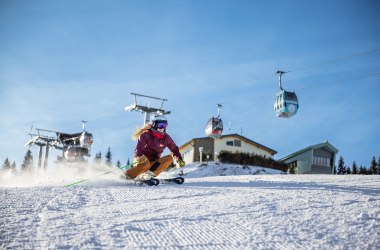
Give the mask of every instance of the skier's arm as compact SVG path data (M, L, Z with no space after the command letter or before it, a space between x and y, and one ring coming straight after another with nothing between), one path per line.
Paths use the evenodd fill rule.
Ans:
M136 144L134 155L134 158L137 158L142 156L143 154L143 148L144 150L146 143L147 145L147 138L146 133L143 133L139 138Z
M175 157L177 162L180 160L182 160L182 155L180 153L178 146L177 146L169 135L167 135L167 146L172 153L173 153Z

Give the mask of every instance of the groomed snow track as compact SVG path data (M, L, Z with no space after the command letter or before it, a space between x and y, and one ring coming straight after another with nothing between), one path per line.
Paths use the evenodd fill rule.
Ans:
M53 186L22 188L0 187L0 248L11 249L60 249L64 248L85 249L379 249L380 203L380 179L376 176L349 176L305 175L301 176L287 175L265 175L263 176L235 176L190 178L182 185L160 185L156 187L126 185L120 180L106 180L69 187Z

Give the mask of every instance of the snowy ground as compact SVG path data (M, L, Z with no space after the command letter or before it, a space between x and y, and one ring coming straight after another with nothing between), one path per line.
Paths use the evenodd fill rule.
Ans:
M201 167L193 165L185 167L186 181L183 185L161 185L156 187L138 186L121 180L116 172L95 178L75 186L65 187L64 185L81 179L56 170L54 177L51 173L27 178L3 176L0 180L0 248L11 249L60 249L64 248L85 249L380 249L380 176L286 175L267 170L267 174L260 168L213 164ZM102 173L106 169L98 169L97 171L82 173L82 178L87 178Z

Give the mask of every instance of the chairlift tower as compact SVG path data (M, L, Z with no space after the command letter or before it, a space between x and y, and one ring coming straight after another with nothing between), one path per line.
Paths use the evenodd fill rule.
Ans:
M40 168L42 167L43 147L45 147L45 155L43 165L44 169L46 169L48 164L49 152L51 148L57 146L55 145L57 140L57 138L46 135L42 135L41 132L42 131L52 132L47 130L36 128L37 132L37 134L29 133L29 135L33 138L26 143L25 146L28 147L35 145L39 147L38 156L38 167Z
M62 157L58 157L57 160L61 161L65 160L67 162L84 161L84 156L90 156L90 152L91 146L93 142L93 138L92 134L86 131L85 128L86 120L82 120L82 125L83 131L78 133L70 134L65 133L61 132L37 128L36 127L37 133L30 132L29 134L32 138L25 145L25 147L30 147L35 145L39 147L38 160L38 167L42 168L43 149L45 146L45 158L43 164L45 170L48 164L49 151L54 148L55 149L62 150ZM33 125L30 130L33 131Z
M131 111L129 112L135 111L139 111L143 113L144 113L144 125L145 125L151 121L151 118L152 114L157 114L166 115L172 113L169 111L167 111L163 109L164 102L169 100L166 99L155 97L140 94L132 93L130 94L134 96L134 104L130 105L125 108L126 111ZM144 105L138 104L138 99L146 99L149 101ZM157 107L155 107L151 105L151 101L158 103L158 104L154 105Z

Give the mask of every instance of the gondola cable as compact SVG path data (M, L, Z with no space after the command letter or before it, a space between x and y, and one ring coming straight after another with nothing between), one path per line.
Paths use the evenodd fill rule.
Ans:
M375 48L377 49L367 50L369 51L358 52L354 54L347 56L333 59L320 63L296 69L288 71L286 72L293 72L300 71L312 68L321 66L327 64L333 63L346 60L359 56L380 51L380 48Z

